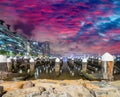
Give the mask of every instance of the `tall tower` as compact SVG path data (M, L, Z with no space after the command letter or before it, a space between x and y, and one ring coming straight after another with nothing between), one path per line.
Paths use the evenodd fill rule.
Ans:
M50 43L47 41L45 41L42 46L43 56L50 56Z

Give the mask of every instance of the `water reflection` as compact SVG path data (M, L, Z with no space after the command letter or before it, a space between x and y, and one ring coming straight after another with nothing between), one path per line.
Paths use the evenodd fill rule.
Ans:
M36 68L34 75L34 78L37 79L38 79L40 74L39 69L40 68Z

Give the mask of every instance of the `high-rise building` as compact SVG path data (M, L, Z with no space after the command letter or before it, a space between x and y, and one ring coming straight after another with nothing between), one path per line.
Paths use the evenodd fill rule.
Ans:
M27 45L27 52L32 55L38 55L42 53L42 48L41 44L40 46L41 42L30 40L28 40Z
M50 45L49 41L45 41L44 43L43 41L42 48L43 56L50 56Z
M12 53L16 54L20 53L18 54L24 54L24 53L26 50L26 45L27 39L25 38L21 35L15 32L11 32L10 29L10 25L9 25L6 27L3 20L0 20L0 53L5 54L14 54Z
M2 20L0 20L0 54L5 53L3 54L8 54L12 53L16 55L16 54L20 54L23 55L27 53L31 55L37 55L41 54L45 56L49 56L50 54L50 50L49 43L48 41L42 42L35 41L31 40L28 40L25 36L18 34L20 33L15 32L11 32L10 29L10 25L7 24L7 26L4 25L4 21Z

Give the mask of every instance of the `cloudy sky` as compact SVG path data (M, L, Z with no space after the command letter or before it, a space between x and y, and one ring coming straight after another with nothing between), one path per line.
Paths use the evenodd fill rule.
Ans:
M11 30L15 30L19 33L25 34L26 35L30 38L39 41L50 41L52 54L53 53L64 54L73 54L88 53L92 53L101 54L107 51L114 54L115 53L120 53L120 0L0 0L0 19L2 19L6 21L6 23L12 25Z

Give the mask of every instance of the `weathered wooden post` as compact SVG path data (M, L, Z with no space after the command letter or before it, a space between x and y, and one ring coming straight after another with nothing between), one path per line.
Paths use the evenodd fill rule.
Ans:
M106 52L103 56L102 54L102 64L103 70L102 68L103 79L110 80L114 79L113 78L113 72L114 62L114 58L111 54L107 53Z
M83 58L82 61L82 71L86 72L87 70L87 58Z
M13 62L14 66L14 72L17 72L18 68L17 67L18 63L17 65L17 57L15 57L13 58L14 64Z
M8 71L7 64L7 56L3 55L0 55L0 79L8 78L7 77L6 71L7 72Z
M35 70L35 62L33 58L31 58L30 61L30 71L31 75L33 75Z
M10 57L8 58L7 59L7 64L8 72L12 72L12 61Z
M94 64L94 56L91 56L91 64Z
M7 56L1 55L0 56L0 71L8 71L7 66Z
M98 65L101 65L102 63L101 57L99 57L98 60Z
M55 60L55 72L58 76L59 75L60 67L60 60L61 59L57 58Z

